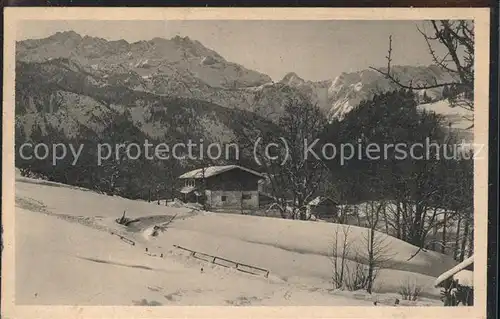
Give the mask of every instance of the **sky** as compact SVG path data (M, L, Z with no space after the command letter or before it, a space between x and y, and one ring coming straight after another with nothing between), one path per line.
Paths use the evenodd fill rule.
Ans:
M242 20L209 20L129 21L75 20L70 21L56 20L24 21L17 26L17 40L44 38L57 32L72 30L80 34L112 40L124 39L130 42L149 40L155 37L171 38L177 35L186 36L199 41L207 47L216 51L227 60L266 74L276 81L282 79L288 72L294 72L304 79L316 81L334 78L342 72L353 72L373 66L378 67L387 65L388 36L392 34L392 57L394 65L428 65L432 63L425 41L416 26L426 26L425 21L402 21L372 20L368 21L338 20L307 21L273 20L246 21Z

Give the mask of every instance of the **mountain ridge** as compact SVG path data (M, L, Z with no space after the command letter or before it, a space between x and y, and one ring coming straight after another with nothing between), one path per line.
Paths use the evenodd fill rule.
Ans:
M202 100L229 108L246 110L276 121L282 114L285 106L290 99L305 98L318 106L330 120L341 119L363 100L371 99L374 94L399 89L398 85L374 70L368 69L352 72L344 72L330 79L319 81L306 80L293 72L288 72L281 80L274 82L268 75L248 69L236 63L229 62L215 51L206 47L199 41L178 35L169 39L155 37L148 41L143 40L130 43L125 40L108 40L96 37L83 36L73 31L64 31L42 39L17 41L16 55L17 61L30 62L41 62L62 58L72 61L85 73L90 74L102 85L123 86L133 90L149 92L159 95L175 96ZM451 81L454 77L435 66L416 66L405 65L392 67L391 72L404 83L423 84ZM442 88L418 91L419 103L435 102L443 99Z

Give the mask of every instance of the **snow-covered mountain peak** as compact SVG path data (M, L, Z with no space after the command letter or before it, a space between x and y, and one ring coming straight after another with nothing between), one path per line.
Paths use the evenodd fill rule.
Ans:
M387 78L383 74L371 69L367 69L356 72L347 73L343 72L332 81L328 89L328 98L330 102L330 109L328 112L331 118L342 118L363 100L372 98L374 94L396 90L400 88L399 85ZM437 83L449 82L453 79L451 75L436 66L412 66L405 65L401 66L393 66L390 73L402 83L406 84L411 82L414 85L425 85ZM442 98L442 88L425 90L428 97L433 100L438 100ZM383 67L381 70L386 71Z
M110 41L105 39L86 35L82 36L72 30L57 33L44 39L35 39L19 41L16 47L16 60L24 62L44 62L62 59L75 70L90 73L100 83L118 86L125 86L134 90L146 91L158 94L200 99L231 108L239 108L252 111L258 110L272 110L278 117L288 96L300 95L309 98L311 102L319 106L330 119L341 119L362 101L371 99L374 94L396 90L400 87L382 74L372 69L366 69L353 72L343 72L337 76L323 81L311 81L303 78L293 71L288 73L275 84L269 76L232 62L228 61L217 52L205 46L200 42L187 36L178 35L169 39L160 37L130 43L123 39ZM454 81L453 77L435 65L429 66L392 66L391 73L403 83L422 85ZM416 93L422 104L442 100L442 87Z
M305 84L306 81L302 78L298 76L295 72L290 72L286 74L280 82L281 83L286 84L292 86L297 86Z
M148 41L141 41L130 43L124 40L111 41L104 39L88 36L83 37L73 31L61 32L44 39L28 40L18 42L16 53L17 61L32 62L42 62L60 58L78 61L85 70L107 73L99 75L105 78L120 78L119 83L134 83L133 89L150 90L163 94L171 89L163 88L163 84L171 83L172 78L181 86L189 83L193 88L189 94L206 86L224 88L240 88L257 86L271 82L271 78L264 74L247 69L240 65L226 60L216 52L206 47L202 43L187 36L176 36L170 39L155 37ZM176 85L174 92L180 91Z
M82 38L82 36L74 31L64 31L60 32L57 32L53 35L47 38L55 41L62 41L70 39L73 40L81 40Z

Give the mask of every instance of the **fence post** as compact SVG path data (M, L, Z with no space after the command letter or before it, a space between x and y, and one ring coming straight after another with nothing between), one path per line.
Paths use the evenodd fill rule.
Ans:
M240 268L238 267L242 265L246 267L252 268L252 269L264 272L264 278L268 278L270 271L266 269L261 268L237 262L220 257L204 253L199 252L189 249L176 245L172 245L175 247L190 252L190 256L196 258L196 253L198 253L202 255L202 256L211 257L211 262L215 264L217 259L218 259L234 264L235 269L236 269L243 272L249 273L255 275L259 275L254 272ZM216 264L224 267L228 267L232 268L233 267L221 264ZM210 262L208 259L201 259L207 262ZM134 245L136 244L132 241ZM200 259L202 258L197 258Z

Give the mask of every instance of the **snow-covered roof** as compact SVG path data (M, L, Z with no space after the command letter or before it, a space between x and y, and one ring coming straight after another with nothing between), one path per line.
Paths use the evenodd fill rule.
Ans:
M455 277L459 272L460 274L460 278L465 277L462 275L466 275L465 270L466 272L469 267L473 266L474 260L473 256L472 256L457 265L449 270L442 274L436 279L435 284L436 287L441 286L443 282L452 277Z
M467 270L464 270L460 271L454 275L453 274L453 279L457 281L461 286L473 287L473 283L474 279L473 271Z
M333 199L326 197L320 196L318 196L312 200L307 204L310 206L316 206L326 201L331 201L332 203L336 203Z
M227 165L223 166L212 166L204 168L196 169L185 173L178 177L181 179L185 179L194 178L192 179L207 178L213 176L235 169L239 169L245 171L258 177L262 178L264 177L262 174L250 169L241 166L235 165Z

